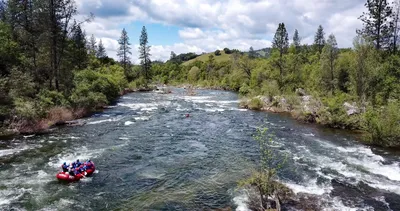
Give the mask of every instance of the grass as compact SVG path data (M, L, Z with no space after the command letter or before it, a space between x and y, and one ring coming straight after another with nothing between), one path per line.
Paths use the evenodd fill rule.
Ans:
M221 51L221 55L217 56L214 53L214 52L201 55L191 60L184 62L183 65L189 65L194 62L196 61L200 61L204 62L208 61L210 55L214 55L215 60L216 62L220 62L229 61L231 58L231 54L226 54L223 50L219 50Z

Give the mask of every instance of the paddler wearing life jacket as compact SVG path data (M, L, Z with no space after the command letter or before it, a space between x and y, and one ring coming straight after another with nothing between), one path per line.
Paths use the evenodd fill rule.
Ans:
M68 163L68 166L66 162L64 162L61 166L63 172L68 172L69 170L70 165Z
M93 168L93 164L90 159L88 160L83 164L85 165L87 169L92 169Z
M76 164L77 167L79 167L83 164L78 160L80 159L77 159Z

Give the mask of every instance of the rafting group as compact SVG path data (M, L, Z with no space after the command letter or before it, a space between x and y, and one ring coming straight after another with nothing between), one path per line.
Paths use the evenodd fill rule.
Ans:
M62 171L57 174L56 176L59 181L64 181L69 182L78 181L86 176L89 176L94 173L95 169L95 167L94 163L90 160L88 160L82 163L79 159L75 161L77 162L72 162L71 165L64 162L61 166Z

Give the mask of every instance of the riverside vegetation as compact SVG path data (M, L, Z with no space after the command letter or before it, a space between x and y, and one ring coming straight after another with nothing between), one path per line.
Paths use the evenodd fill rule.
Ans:
M0 2L0 77L0 135L20 133L35 133L45 131L52 125L79 118L110 103L125 92L140 89L146 89L147 82L150 65L150 48L148 44L146 28L143 27L139 50L142 61L140 73L136 73L135 77L141 77L142 84L130 83L132 78L130 58L131 50L127 31L123 30L119 41L120 47L118 51L119 63L108 57L101 39L98 43L93 34L88 40L81 26L84 22L92 21L93 15L80 22L74 19L78 13L74 0L45 1L41 0L29 1L22 1L10 0Z
M252 48L245 53L225 48L222 55L220 50L213 53L201 55L200 59L192 58L191 54L177 55L172 51L170 60L165 63L154 64L152 70L154 80L162 83L179 84L188 83L202 87L237 91L243 98L241 105L246 108L258 110L282 111L292 113L294 117L303 121L317 123L331 127L366 131L364 140L370 144L388 147L400 147L400 53L398 49L399 19L399 4L391 5L385 1L375 0L368 0L366 5L368 12L360 17L364 25L362 30L357 30L358 36L354 38L354 48L339 49L335 36L331 33L326 40L323 27L319 26L315 35L315 40L313 45L302 44L299 32L295 30L290 44L288 33L284 23L280 23L275 35L272 48L263 52L263 56ZM226 60L226 54L230 54L230 59Z

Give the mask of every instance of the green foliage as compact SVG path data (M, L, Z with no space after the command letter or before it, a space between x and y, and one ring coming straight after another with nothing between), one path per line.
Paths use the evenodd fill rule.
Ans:
M199 80L200 73L200 69L198 67L194 66L190 69L190 70L188 74L188 78L189 82L194 83Z
M48 89L43 89L38 93L37 97L40 102L40 104L41 108L45 109L49 109L56 106L62 106L66 107L69 106L69 102L61 92L46 90Z
M263 103L261 99L257 97L255 97L251 99L248 105L248 108L252 110L258 110L262 109L263 105Z
M93 108L104 105L109 102L113 101L127 85L127 81L125 78L124 71L122 67L115 65L114 66L104 67L94 70L88 69L80 71L75 74L75 87L72 93L71 100L74 105L78 107Z
M400 111L399 113L400 103L397 101L391 101L387 106L382 108L378 109L369 108L365 115L366 129L368 132L367 140L371 143L374 144L387 147L400 147Z
M259 195L260 201L256 206L258 206L258 209L266 209L270 208L269 202L269 198L273 198L278 203L282 200L294 195L292 191L281 183L277 182L277 173L283 166L286 162L287 156L283 156L273 149L276 145L273 135L267 134L268 128L257 128L257 134L252 137L258 142L259 146L261 164L260 165L260 169L256 171L247 179L240 181L238 185L243 186L249 185L253 187L257 190Z
M221 51L219 50L217 50L213 53L217 56L220 56L221 55Z

